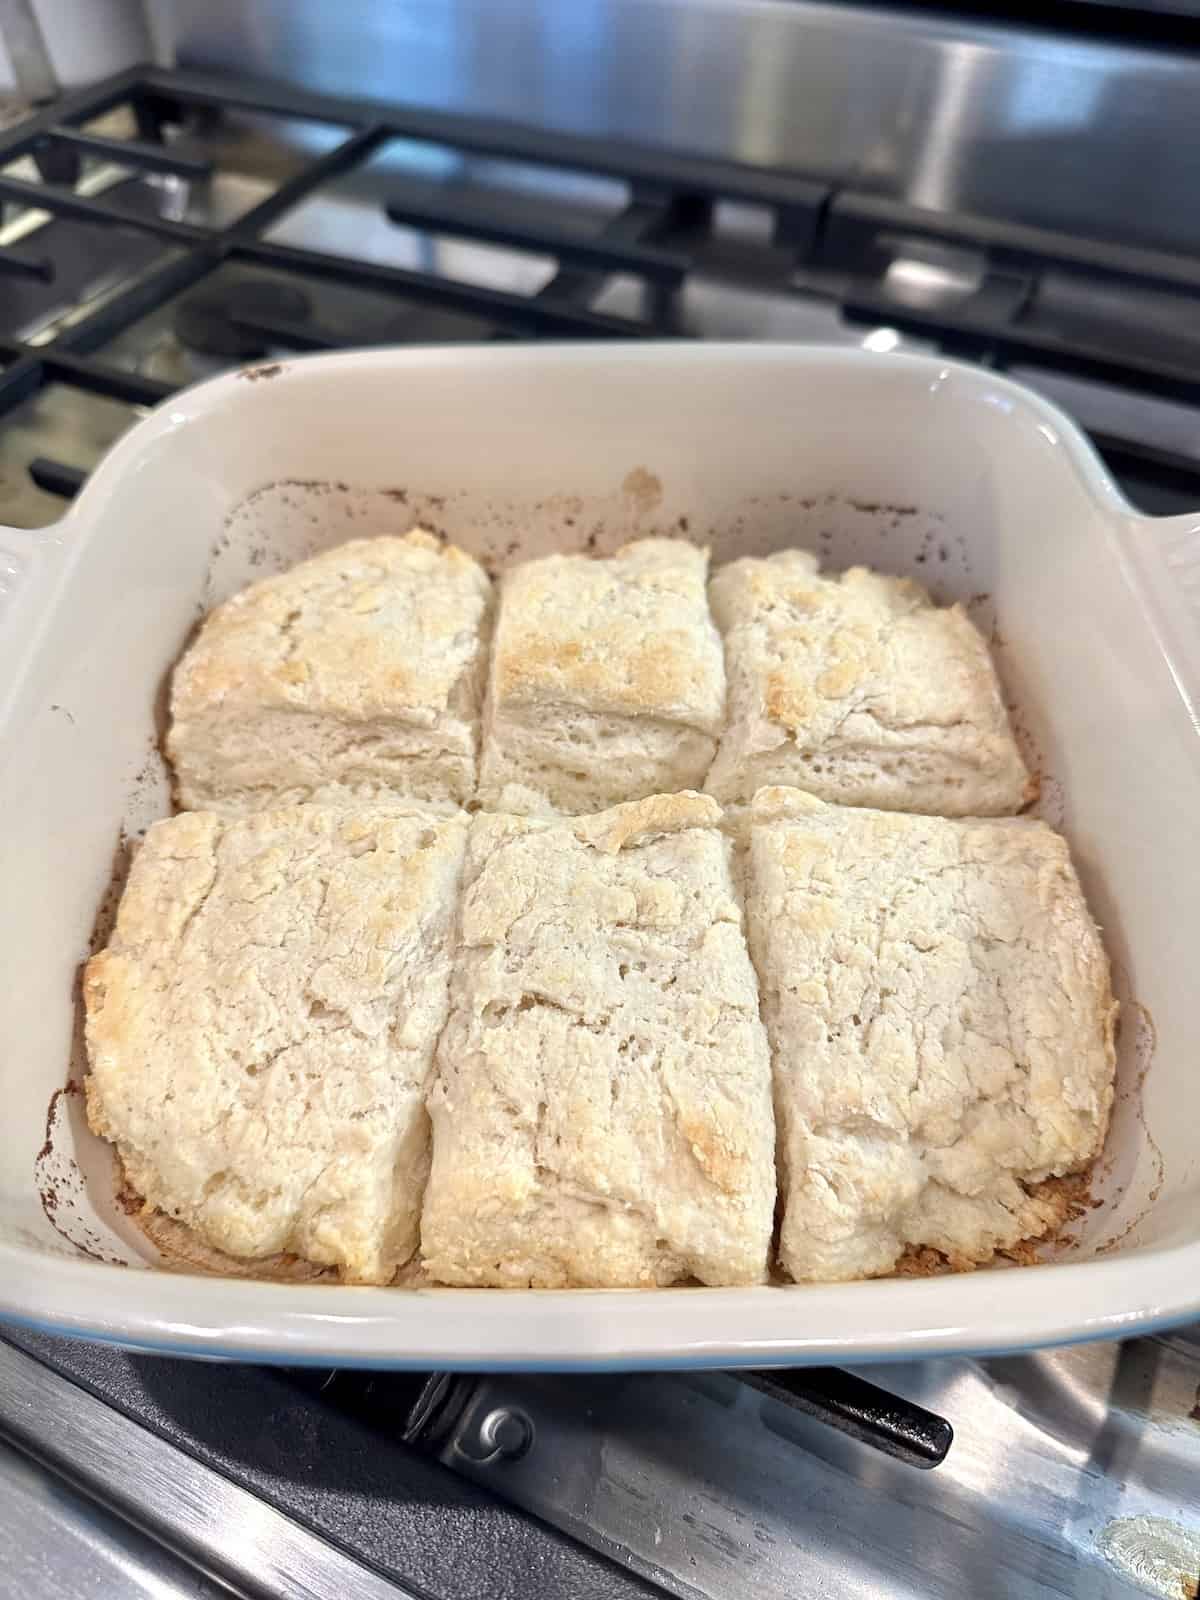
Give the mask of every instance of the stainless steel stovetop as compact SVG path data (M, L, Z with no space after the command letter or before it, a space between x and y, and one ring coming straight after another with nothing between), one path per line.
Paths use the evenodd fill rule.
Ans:
M864 1376L953 1419L956 1438L942 1466L920 1473L720 1374L472 1379L458 1415L421 1445L403 1442L419 1381L409 1376L277 1371L192 1364L18 1334L0 1348L0 1515L6 1542L0 1593L24 1596L201 1596L221 1592L198 1572L253 1596L406 1596L631 1600L637 1596L948 1600L1118 1599L1195 1596L1200 1565L1200 1341L1186 1334L977 1363L953 1360L871 1369Z
M323 93L147 68L0 128L0 523L49 523L96 460L140 412L178 387L245 360L350 344L528 337L749 336L944 350L1008 367L1076 412L1138 504L1162 513L1200 506L1200 353L1197 236L1147 238L1147 227L1060 232L1046 213L970 189L962 144L923 145L914 183L890 182L876 140L858 167L803 169L764 134L688 155L615 136L661 129L529 128L467 114L449 98L400 109ZM728 1376L482 1377L443 1387L432 1411L424 1378L205 1366L87 1346L15 1328L0 1338L0 1596L394 1596L829 1596L831 1600L1195 1596L1200 1582L1200 1331L977 1363L948 1360L860 1373L893 1395L901 1433L912 1401L952 1423L955 1439L943 1464L926 1473ZM992 82L981 63L1040 59L1029 39L955 26L936 83ZM1186 72L1119 51L1100 76L1115 107L1131 83L1182 93ZM862 14L847 14L845 47L934 48L910 17L873 36ZM737 73L759 40L783 50L779 7L745 6ZM820 14L823 71L837 40L831 8L795 7ZM633 9L665 28L677 11L649 0ZM485 62L461 80L462 99L490 80ZM1060 43L1056 59L1076 84L1080 56ZM1027 93L1008 119L1033 116Z

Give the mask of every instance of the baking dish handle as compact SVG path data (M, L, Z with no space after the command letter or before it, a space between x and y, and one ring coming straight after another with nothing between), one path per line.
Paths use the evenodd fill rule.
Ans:
M61 523L34 530L0 525L0 725L4 725L31 652L32 644L46 617L56 588L63 571L66 545Z
M1176 679L1194 711L1200 716L1200 511L1168 517L1132 517L1129 549L1166 644Z

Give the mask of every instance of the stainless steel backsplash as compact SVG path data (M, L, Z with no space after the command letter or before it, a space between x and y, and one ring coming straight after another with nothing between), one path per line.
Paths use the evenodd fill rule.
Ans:
M935 13L765 0L303 0L155 0L159 34L183 64L278 78L333 92L494 115L555 129L626 138L845 178L932 207L975 211L1106 236L1192 248L1200 246L1200 198L1194 167L1200 111L1200 58L1099 40L944 19Z

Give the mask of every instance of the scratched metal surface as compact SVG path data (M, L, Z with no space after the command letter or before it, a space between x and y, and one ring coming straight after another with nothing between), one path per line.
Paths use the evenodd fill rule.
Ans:
M949 1600L999 1595L1008 1600L1120 1600L1145 1594L1171 1600L1196 1595L1200 1584L1200 1335L1179 1335L976 1363L958 1360L865 1369L864 1376L949 1418L956 1438L944 1466L925 1474L883 1457L716 1374L670 1382L657 1377L489 1379L442 1456L454 1468L646 1575L675 1595L790 1600L804 1592L840 1600ZM520 1411L531 1425L533 1445L520 1459L479 1462L499 1411Z
M1200 1578L1200 1334L1199 1330L1119 1345L1100 1344L980 1363L955 1360L866 1369L863 1375L948 1417L957 1435L945 1464L931 1473L917 1472L762 1398L724 1376L488 1377L442 1449L442 1468L400 1445L394 1418L408 1412L411 1378L379 1379L367 1417L338 1414L316 1373L299 1380L260 1369L195 1365L19 1334L25 1347L147 1425L155 1439L215 1467L249 1492L224 1534L234 1549L259 1512L280 1511L327 1538L349 1539L362 1559L431 1596L549 1595L604 1600L653 1594L766 1600L812 1593L828 1600L1108 1600L1195 1596ZM522 1415L533 1443L516 1461L492 1453L499 1412ZM11 1426L11 1388L0 1383L0 1436ZM111 1496L113 1488L94 1481L89 1492Z
M321 1374L285 1375L268 1369L139 1355L109 1347L0 1327L0 1600L74 1600L54 1583L12 1588L5 1550L16 1540L12 1518L23 1515L4 1475L3 1442L15 1438L54 1475L69 1467L79 1488L120 1517L135 1509L157 1539L201 1562L211 1555L197 1544L207 1532L239 1571L223 1570L224 1580L257 1600L292 1600L271 1565L289 1528L309 1535L297 1547L296 1572L314 1582L310 1600L340 1600L414 1593L426 1600L635 1600L654 1594L652 1587L402 1444L382 1402L371 1423L341 1414L321 1397ZM21 1537L36 1546L55 1537L55 1525L41 1516ZM413 1398L401 1373L394 1392L401 1409ZM153 1600L176 1600L162 1572ZM170 1491L149 1506L144 1489L161 1483ZM189 1514L197 1496L208 1511L198 1521ZM125 1600L125 1591L113 1584L102 1600Z
M3 1525L4 1554L0 1561L0 1594L23 1600L52 1595L58 1600L220 1600L228 1592L143 1534L9 1446L0 1441L0 1519Z

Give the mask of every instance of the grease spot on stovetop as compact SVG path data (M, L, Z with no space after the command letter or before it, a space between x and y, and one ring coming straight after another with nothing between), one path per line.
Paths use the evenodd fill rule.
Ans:
M1195 1600L1200 1582L1200 1531L1161 1517L1139 1516L1112 1520L1103 1529L1097 1542L1100 1553L1112 1567L1138 1584L1143 1592L1170 1600Z

